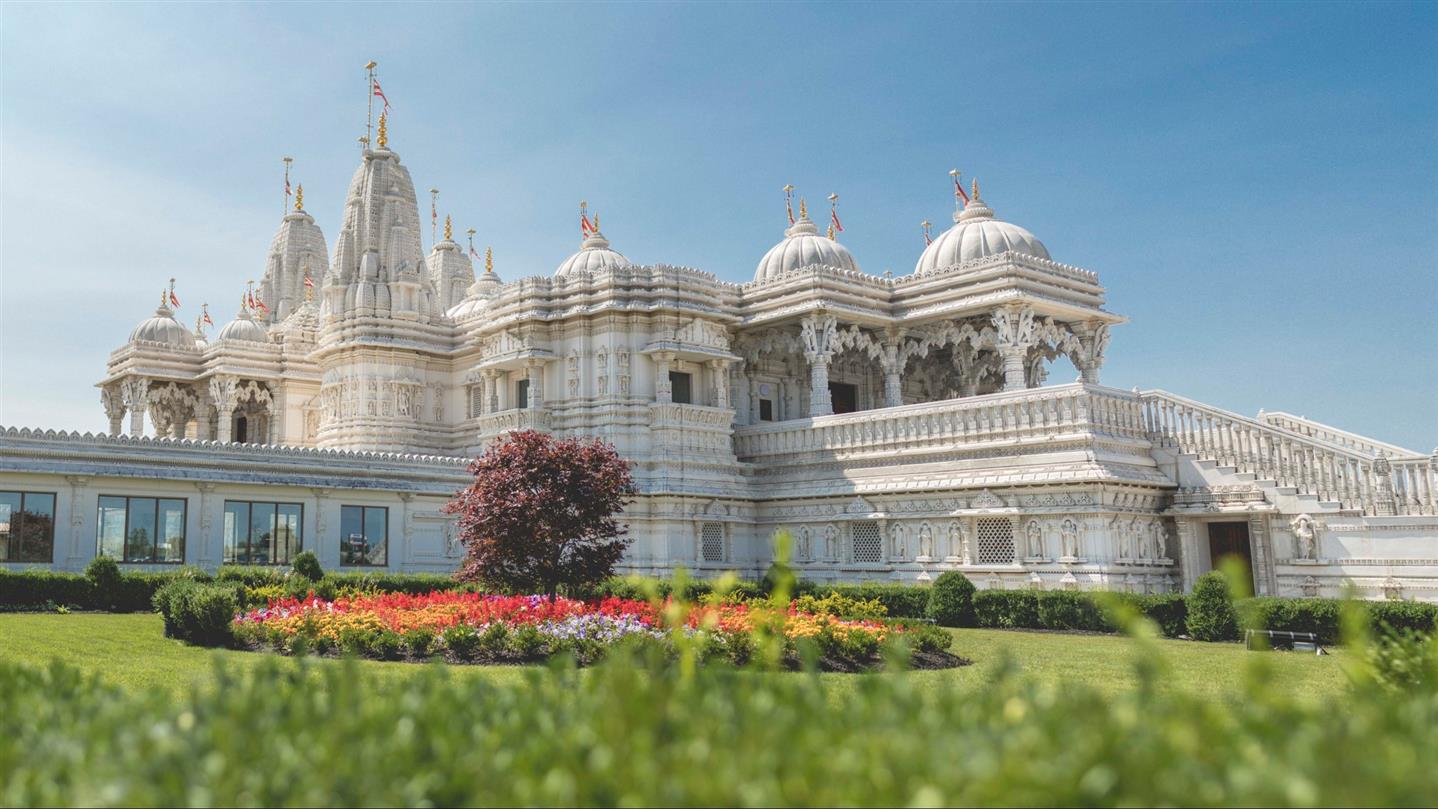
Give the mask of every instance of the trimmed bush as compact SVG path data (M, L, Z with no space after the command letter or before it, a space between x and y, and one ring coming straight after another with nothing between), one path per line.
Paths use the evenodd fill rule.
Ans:
M1155 623L1165 637L1177 638L1187 634L1187 598L1181 594L1161 594L1149 595L1127 594L1113 594L1120 602L1130 606ZM1113 626L1100 631L1116 631Z
M153 605L164 619L165 635L199 645L210 646L230 645L233 640L231 627L240 604L239 586L233 583L202 583L192 580L181 579L170 582L158 590L153 597Z
M94 584L87 577L78 574L53 572L39 569L30 569L18 572L0 569L0 609L11 611L30 609L45 609L60 606L75 608L91 608L94 600Z
M1077 592L1063 591L1038 592L1036 601L1040 628L1052 630L1075 630L1095 632L1110 632L1114 631L1103 612L1093 598Z
M1208 641L1225 641L1238 639L1239 626L1227 579L1220 571L1212 571L1199 577L1188 600L1186 624L1189 636L1197 640Z
M966 575L957 571L949 571L940 575L930 589L926 611L927 617L940 625L949 627L972 626L976 624L973 601L976 588Z
M318 582L323 578L324 572L316 554L312 551L303 551L294 558L292 566L295 573L313 582Z
M889 617L898 618L926 618L929 598L929 588L925 587L895 584L865 583L863 584L844 584L822 585L815 588L814 595L821 597L831 594L838 594L848 598L863 601L876 600L886 608Z

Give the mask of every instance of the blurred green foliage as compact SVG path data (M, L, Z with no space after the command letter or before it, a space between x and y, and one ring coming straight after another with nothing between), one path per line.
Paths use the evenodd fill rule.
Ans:
M423 667L403 690L386 689L371 669L274 658L241 673L220 667L214 686L181 694L123 692L61 665L39 670L0 661L0 805L294 805L341 806L486 804L677 805L1428 805L1438 787L1438 695L1431 668L1399 690L1385 686L1366 665L1341 706L1300 700L1265 677L1267 655L1255 655L1242 699L1222 702L1160 687L1165 663L1152 648L1138 663L1139 687L1118 695L1081 684L1038 684L1000 663L989 688L976 694L917 687L912 675L854 676L855 688L836 694L821 687L818 676L676 665L633 651L581 673L569 665L529 669L520 679L497 683L460 678L444 667Z

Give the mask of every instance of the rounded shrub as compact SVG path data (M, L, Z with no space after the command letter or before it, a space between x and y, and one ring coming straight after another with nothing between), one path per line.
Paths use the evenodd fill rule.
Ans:
M295 556L293 563L294 572L312 582L318 582L323 578L324 573L317 556L313 551L304 551Z
M963 573L956 571L949 571L940 575L932 586L928 598L926 616L942 626L956 627L963 626L974 626L976 622L973 604L973 597L976 589L972 582Z
M123 584L121 571L117 562L110 556L97 556L86 567L85 574L94 589L95 606L102 609L111 609L116 605L120 597Z
M1238 639L1238 621L1227 579L1221 572L1212 571L1199 577L1188 599L1186 624L1189 636L1194 639L1204 641L1225 641Z

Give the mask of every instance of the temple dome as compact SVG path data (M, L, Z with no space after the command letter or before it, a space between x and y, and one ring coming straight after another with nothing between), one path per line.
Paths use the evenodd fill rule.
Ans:
M763 281L776 279L794 270L813 265L819 265L857 272L859 268L853 256L842 244L819 233L818 227L804 214L799 220L785 230L785 238L769 250L759 262L755 275L755 281Z
M221 328L217 335L218 341L235 340L265 343L269 342L266 330L254 320L247 308L242 306L234 319Z
M162 302L155 312L154 316L143 321L133 330L129 338L129 343L159 343L178 348L195 348L195 337L173 317L173 311Z
M955 224L939 236L924 250L915 267L915 274L930 273L970 261L1006 252L1018 253L1048 260L1050 256L1044 245L1029 231L1019 226L996 219L992 211L976 193L965 206L962 212L957 212L954 217Z
M610 242L596 229L591 235L583 240L580 250L569 257L556 268L555 276L559 277L582 272L591 272L626 268L633 265L626 257L610 248Z

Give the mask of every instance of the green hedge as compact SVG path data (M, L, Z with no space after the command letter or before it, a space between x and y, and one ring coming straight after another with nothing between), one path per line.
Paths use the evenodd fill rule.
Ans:
M235 616L242 604L244 586L236 582L204 583L188 580L175 580L156 591L152 605L163 617L166 636L205 646L228 645L232 640L231 627Z
M181 568L172 571L156 572L121 572L114 578L98 583L86 575L38 570L12 571L0 569L0 609L11 611L46 609L60 606L78 609L123 612L150 611L155 592L172 581L210 581L209 575L196 568Z
M1242 627L1263 629L1315 633L1323 643L1336 643L1340 635L1342 600L1309 598L1301 599L1258 597L1240 601L1235 604ZM1386 626L1401 630L1406 629L1427 633L1438 631L1438 604L1397 601L1381 602L1368 601L1359 603L1368 615L1370 626L1376 630Z
M1001 669L980 689L918 687L910 676L867 677L853 688L834 689L818 677L751 674L700 665L697 670L619 656L583 674L570 667L536 668L512 678L461 677L442 667L418 667L397 698L393 674L375 666L269 658L239 669L218 662L213 684L176 690L123 690L62 665L31 669L0 660L0 806L174 806L224 804L283 806L439 805L814 806L982 805L1427 806L1438 790L1438 697L1431 684L1397 693L1359 682L1340 704L1300 699L1257 676L1242 678L1247 690L1231 703L1158 685L1158 665L1135 665L1140 687L1117 690L1075 681L1060 692Z

